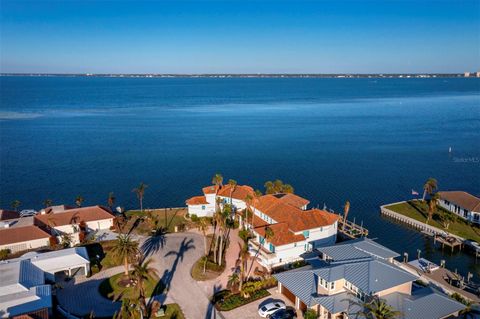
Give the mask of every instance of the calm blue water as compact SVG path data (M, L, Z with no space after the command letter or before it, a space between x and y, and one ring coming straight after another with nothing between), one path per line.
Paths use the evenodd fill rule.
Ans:
M109 192L114 191L119 204L128 208L137 206L135 196L131 191L141 180L149 185L145 199L145 207L183 206L185 199L200 192L200 188L209 183L214 172L220 172L225 176L260 189L266 180L279 178L293 185L297 193L311 200L313 204L340 210L346 199L351 201L351 217L364 222L372 237L400 252L408 251L413 258L420 247L424 256L438 263L444 257L449 268L480 273L474 259L464 254L444 255L418 233L379 217L379 206L384 203L408 199L412 188L421 191L422 184L430 176L437 178L441 189L461 189L480 195L480 79L197 79L67 78L0 77L0 146L0 206L9 207L12 200L19 199L25 208L41 208L44 199L51 198L57 203L73 203L76 196L82 194L88 204L105 203Z

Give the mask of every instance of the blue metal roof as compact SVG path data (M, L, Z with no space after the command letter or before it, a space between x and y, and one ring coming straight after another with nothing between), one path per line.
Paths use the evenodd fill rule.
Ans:
M323 247L319 247L316 249L331 258L336 262L361 259L372 257L376 258L385 259L391 258L400 256L399 254L377 243L370 239L364 237L356 240L352 240L342 243L331 246Z
M423 288L412 295L408 295L396 292L396 293L389 294L382 297L389 305L401 312L400 319L434 319L447 317L465 308L464 305L450 298L449 297L430 288Z

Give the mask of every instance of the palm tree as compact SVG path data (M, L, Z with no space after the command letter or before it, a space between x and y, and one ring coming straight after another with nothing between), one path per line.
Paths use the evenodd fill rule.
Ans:
M18 209L21 205L21 202L19 200L15 200L11 203L11 207L16 211L18 211Z
M77 206L77 207L81 207L84 201L84 198L80 195L78 195L75 200L75 202Z
M383 300L377 297L373 297L370 301L363 303L363 310L359 314L367 318L376 319L391 319L398 318L401 314L401 312L394 310L394 308L389 305Z
M348 215L350 208L350 202L348 200L345 202L344 209L344 222L342 226L343 230L345 228L345 224L347 220Z
M286 185L283 185L282 192L285 193L294 193L294 189L292 185L288 184L284 184Z
M219 222L220 229L222 234L218 236L220 237L220 243L218 249L218 264L221 266L223 262L223 256L224 244L226 244L227 222L231 214L231 206L229 205L224 205L223 209L220 214Z
M232 196L234 191L235 191L237 184L237 182L235 180L231 179L228 182L228 183L230 187L230 204L234 203L232 201Z
M212 180L212 184L216 185L215 186L219 187L223 186L223 177L220 173L216 173L213 177Z
M47 200L44 200L43 204L45 208L49 207L53 205L53 200L49 199L45 199Z
M207 232L209 227L209 223L207 218L203 217L205 218L199 218L197 222L196 223L196 227L198 230L202 232L204 239L205 255L205 259L203 272L205 273L206 269L206 266L208 258L209 250L208 252L207 241Z
M431 177L425 182L425 183L423 187L424 191L422 198L422 201L425 201L425 199L427 192L430 196L438 187L438 185L437 180Z
M115 197L113 192L110 192L108 196L107 203L110 208L111 211L113 211L113 207L115 202Z
M150 266L152 259L149 259L142 262L143 258L141 258L133 267L132 275L133 279L137 282L136 286L135 286L139 293L141 305L145 314L147 313L147 309L145 289L145 281L151 280L155 278L158 274L156 269Z
M125 276L128 276L128 266L129 260L133 260L139 252L139 246L138 242L133 240L129 235L123 234L119 234L117 238L116 242L112 249L113 255L117 258L123 260L124 264L125 272Z
M244 244L238 243L240 248L239 252L240 266L240 272L239 277L240 275L239 291L241 292L243 288L243 284L245 276L245 271L247 267L248 259L250 256L248 249L248 246L245 242Z
M436 211L437 206L437 202L439 198L439 197L438 193L436 193L432 195L428 203L428 211L427 224L432 219L433 215Z
M274 186L273 182L269 181L267 181L264 185L266 194L274 194L275 192Z
M265 231L264 241L258 243L258 247L254 257L251 262L248 273L247 274L247 281L248 279L254 263L257 258L261 248L264 243L269 241L269 240L275 236L274 232L267 224L264 229Z
M233 291L239 285L241 281L239 276L238 273L235 272L228 276L228 278L227 287L231 287Z
M246 203L246 207L245 214L243 222L244 226L244 230L245 228L245 226L248 222L248 217L249 213L252 213L253 215L253 211L251 209L251 205L253 200L253 196L249 193L245 196L244 202Z
M145 183L141 182L138 187L133 189L132 192L136 193L138 199L140 204L140 211L143 212L143 200L145 191L148 186Z

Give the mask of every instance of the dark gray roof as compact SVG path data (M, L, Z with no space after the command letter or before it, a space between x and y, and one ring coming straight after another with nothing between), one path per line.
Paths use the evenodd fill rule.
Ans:
M321 247L317 248L319 251L328 256L337 262L342 261L362 259L372 257L383 259L398 257L399 255L398 253L387 248L377 243L370 239L364 237L356 240L352 240L342 243L331 246L325 247Z
M423 288L412 295L408 295L396 292L386 295L382 297L386 302L396 309L401 312L401 319L434 319L447 317L465 308L464 305L430 288Z

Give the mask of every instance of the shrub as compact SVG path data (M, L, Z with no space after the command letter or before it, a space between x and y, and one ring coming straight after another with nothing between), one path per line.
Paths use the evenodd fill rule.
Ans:
M317 319L318 317L316 311L315 311L312 309L308 309L304 314L304 319Z
M196 223L197 222L199 221L199 217L195 214L191 214L191 221Z
M4 260L5 259L10 255L11 251L10 249L1 249L0 252L0 260Z
M266 290L262 289L254 292L247 298L242 297L240 294L233 294L226 296L222 302L217 303L217 309L221 311L228 311L244 305L249 303L267 296L271 294Z

